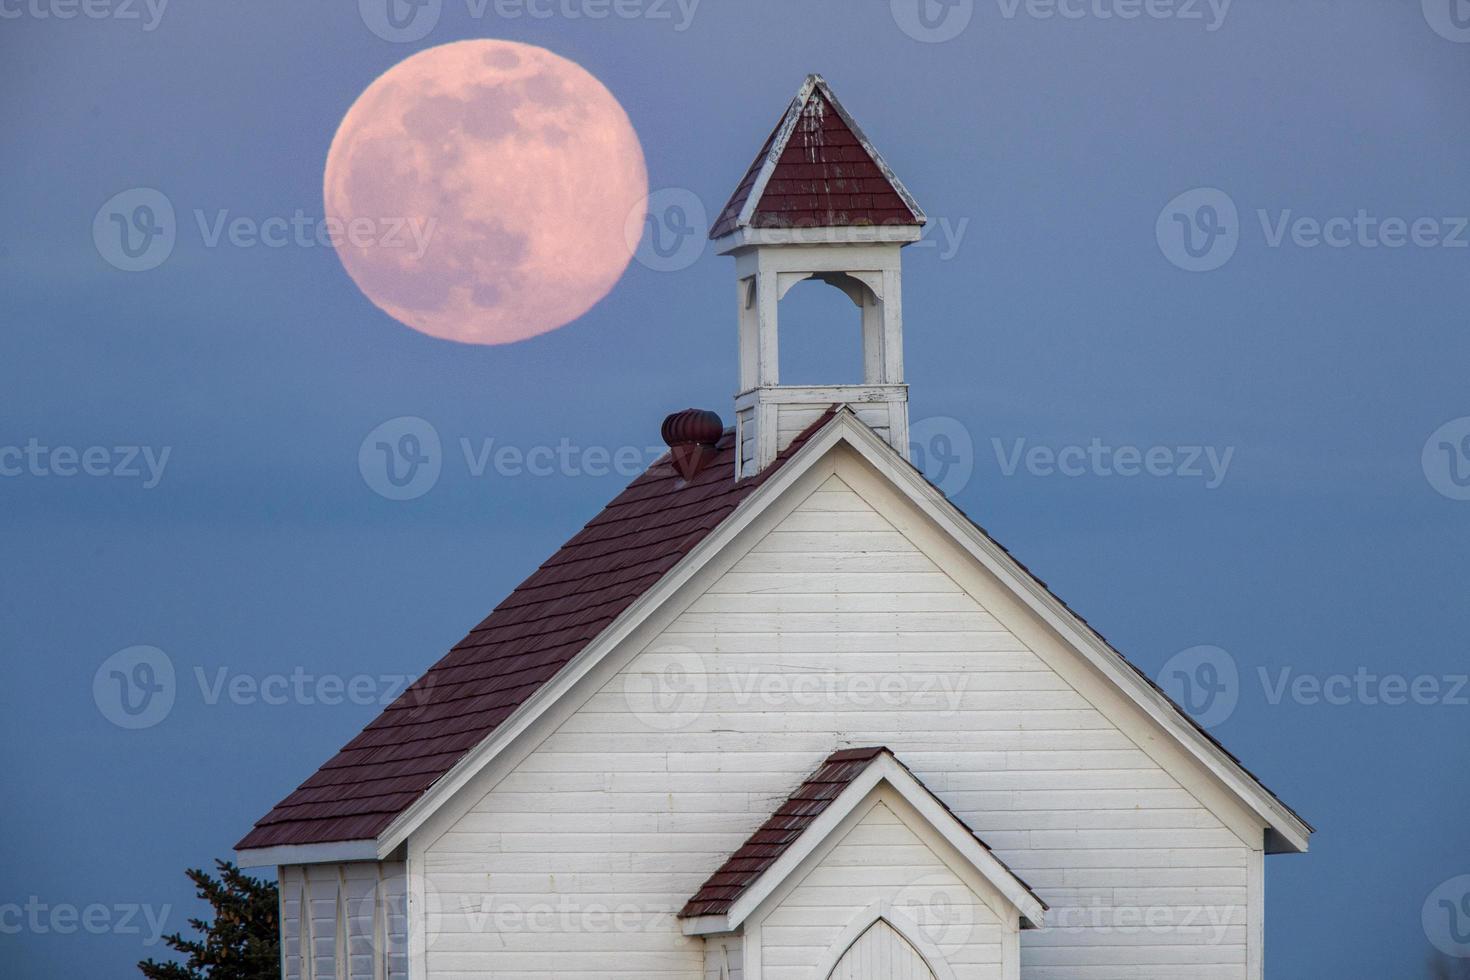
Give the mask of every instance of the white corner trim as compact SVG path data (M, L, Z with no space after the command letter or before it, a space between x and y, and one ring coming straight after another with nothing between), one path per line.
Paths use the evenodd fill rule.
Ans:
M374 840L356 840L350 841L297 845L281 845L270 847L240 850L236 852L237 865L242 868L254 867L371 861L378 861L386 858Z
M812 74L806 80L789 106L779 126L775 137L737 218L737 227L749 227L757 204L763 196L778 161L793 134L802 112L820 77Z

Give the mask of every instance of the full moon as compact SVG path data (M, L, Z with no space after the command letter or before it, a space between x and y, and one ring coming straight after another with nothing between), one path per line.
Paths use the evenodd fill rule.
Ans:
M554 330L582 316L611 290L626 268L636 247L626 229L642 228L649 185L643 151L626 112L602 83L577 64L536 46L498 40L470 40L432 48L406 59L375 80L348 110L332 142L323 178L325 209L343 266L364 294L383 311L412 328L436 337L473 344L506 344Z

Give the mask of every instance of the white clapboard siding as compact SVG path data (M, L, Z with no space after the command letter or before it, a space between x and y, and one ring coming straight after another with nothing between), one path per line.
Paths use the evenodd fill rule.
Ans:
M1015 608L956 570L953 557L921 551L905 520L889 520L869 499L894 507L874 478L840 461L834 474L721 573L658 636L570 714L562 716L512 769L470 783L452 817L410 845L447 908L558 909L547 928L530 929L503 915L450 915L423 961L434 980L487 976L612 980L707 977L711 964L703 940L683 936L674 915L692 893L835 748L885 744L1056 910L1056 926L1022 933L1022 980L1149 978L1255 980L1247 956L1260 856L1236 812L1201 788L1205 779L1175 756L1166 771L1156 731L1097 692L1095 676L1064 670L1056 650L1031 647L1014 624ZM892 867L859 858L822 867L788 911L792 921L761 940L777 943L761 977L794 976L840 917L823 911L855 890L901 882L923 855L910 844L892 848Z
M813 966L835 952L853 918L882 901L915 924L951 967L957 980L1000 980L1004 927L996 915L891 809L879 802L842 838L760 924L763 980L809 980ZM857 943L858 959L844 961L833 977L905 977L912 961L899 957L886 938L890 932L904 950L918 957L912 946L891 930L865 934ZM876 965L886 962L896 973L851 972L860 964ZM925 967L913 976L921 980L931 975Z
M407 980L407 922L405 865L401 862L357 863L281 867L278 876L282 896L283 980ZM303 948L313 952L304 960Z
M739 937L713 937L706 942L705 980L743 980L743 944Z

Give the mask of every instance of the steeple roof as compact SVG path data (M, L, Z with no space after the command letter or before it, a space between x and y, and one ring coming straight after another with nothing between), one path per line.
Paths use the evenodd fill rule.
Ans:
M921 226L927 221L922 211L819 74L809 76L781 118L710 231L710 239L719 239L742 228L781 228Z

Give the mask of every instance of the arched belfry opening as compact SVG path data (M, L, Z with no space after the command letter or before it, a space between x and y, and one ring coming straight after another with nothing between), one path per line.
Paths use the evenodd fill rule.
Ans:
M847 272L823 272L804 277L795 274L782 282L778 304L778 360L780 380L783 385L860 385L871 380L867 322L881 315L881 301L871 286Z
M846 405L901 453L907 454L907 388L903 378L901 249L921 237L925 216L819 75L809 77L711 230L718 251L736 258L740 361L736 416L740 447L737 475L748 476L769 465L784 446L834 404ZM819 351L814 365L804 364L800 382L783 373L781 345L801 325L783 322L783 300L797 285L813 280L836 288L858 309L856 346L861 350L861 381L841 377L841 339L833 336L825 375Z

